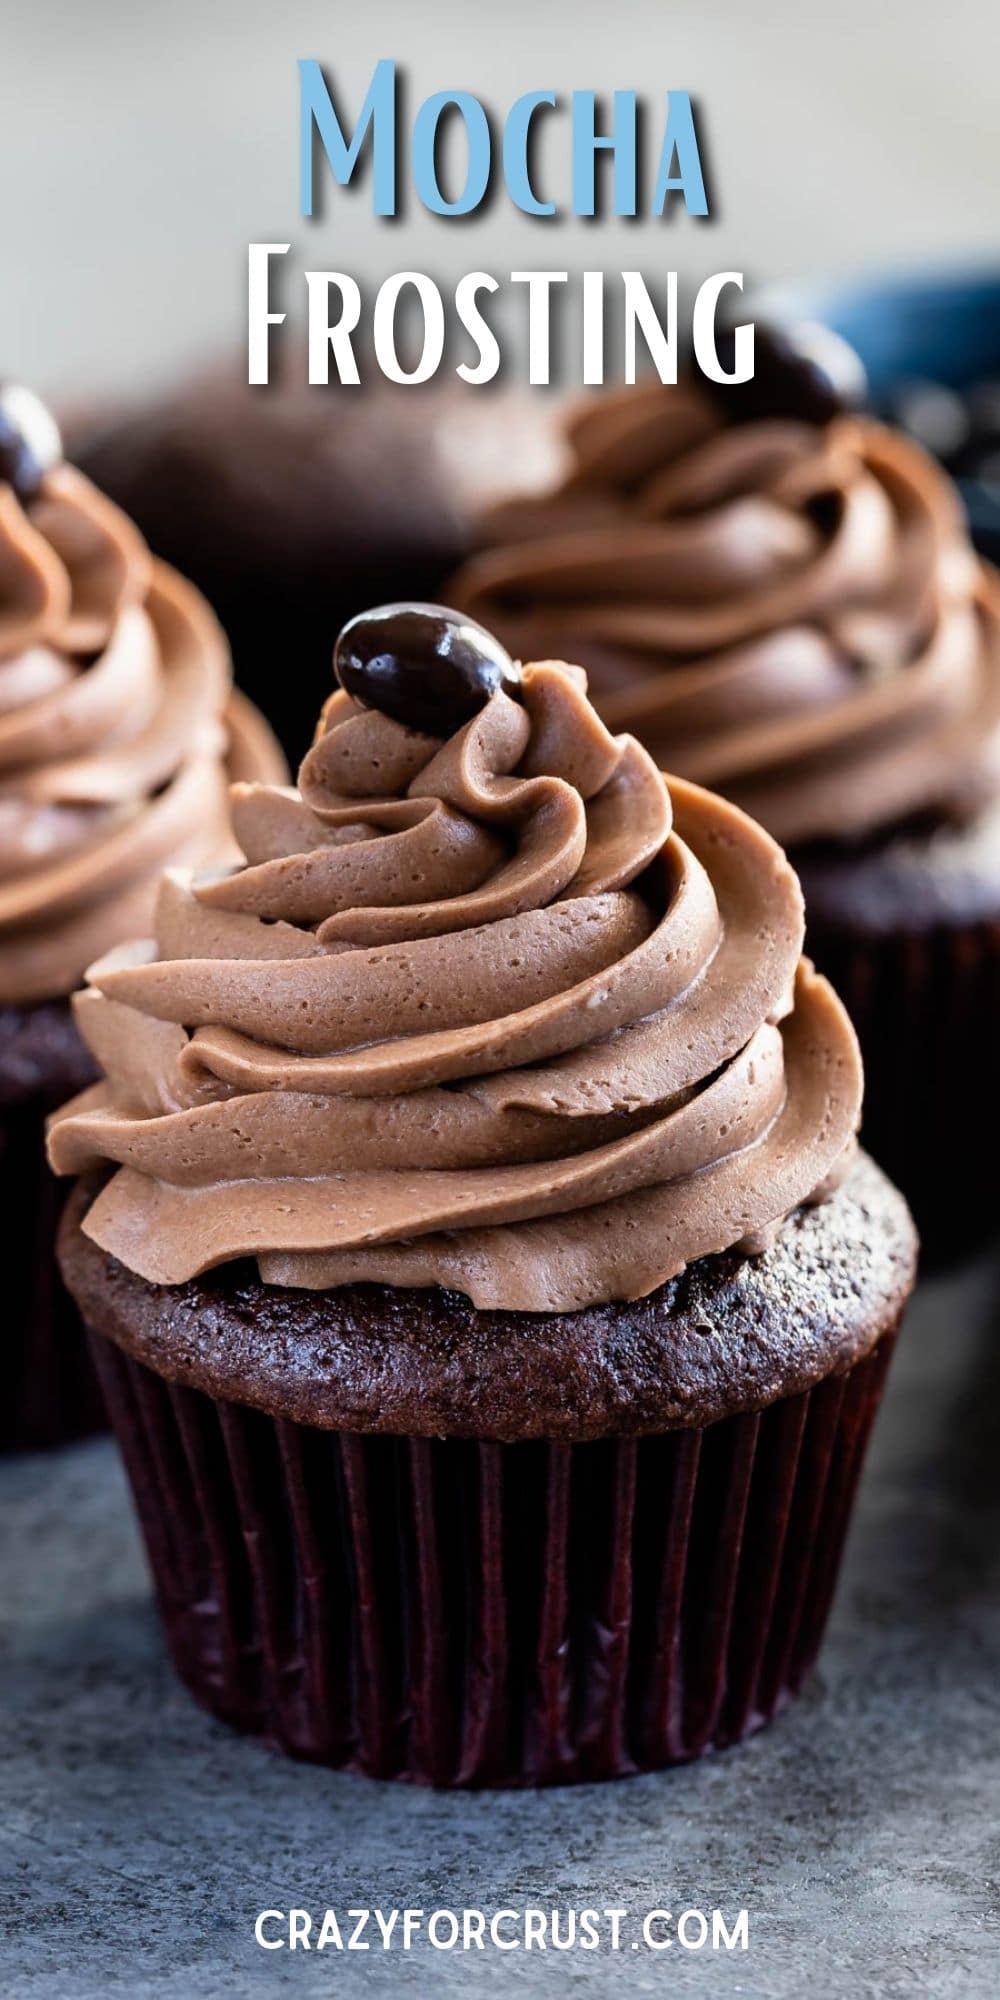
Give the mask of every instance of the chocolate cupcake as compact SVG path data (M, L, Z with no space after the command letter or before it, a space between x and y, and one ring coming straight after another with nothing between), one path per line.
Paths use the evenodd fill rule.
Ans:
M584 662L596 705L610 727L632 729L664 767L721 790L788 846L805 890L809 949L845 998L859 1033L866 1069L865 1140L913 1202L922 1233L938 1250L961 1246L993 1224L1000 1198L1000 1167L983 1157L978 1130L982 1108L1000 1109L1000 1056L993 1024L1000 1006L1000 585L970 548L955 491L937 465L909 440L844 407L837 380L803 352L764 349L759 381L729 395L693 386L643 389L595 401L572 429L575 470L548 499L506 507L486 524L490 547L451 586L457 603L492 625L517 656L565 655Z
M202 883L172 872L162 886L153 941L92 967L77 1019L105 1078L55 1118L49 1144L57 1172L83 1176L62 1225L61 1266L85 1318L144 1527L169 1644L181 1676L207 1708L299 1755L373 1774L446 1784L529 1784L617 1775L693 1757L759 1726L797 1690L819 1646L860 1461L913 1273L916 1240L904 1202L855 1145L861 1086L856 1040L836 995L802 958L799 884L775 842L732 805L684 781L666 783L635 740L606 732L578 668L545 662L517 671L488 634L435 607L393 607L348 627L338 646L340 679L293 792L238 785L233 814L246 865Z
M235 366L216 367L144 404L80 426L72 439L76 461L137 521L153 548L195 582L218 613L231 643L237 681L270 717L290 757L299 759L328 688L331 634L368 605L387 599L434 597L473 547L473 525L482 508L504 494L555 478L562 463L561 427L546 400L503 389L470 395L456 388L367 385L358 389L307 387L302 358L265 389L249 387Z
M61 1195L44 1161L45 1117L94 1075L93 1059L78 1035L67 1000L90 961L149 923L163 867L231 857L226 760L230 776L280 779L283 762L267 727L241 697L232 697L225 641L206 605L180 577L150 558L139 532L82 474L61 461L58 433L46 411L26 391L0 390L0 1201L5 1222L6 1339L0 1447L39 1445L84 1433L100 1422L100 1403L76 1314L57 1277L53 1244Z

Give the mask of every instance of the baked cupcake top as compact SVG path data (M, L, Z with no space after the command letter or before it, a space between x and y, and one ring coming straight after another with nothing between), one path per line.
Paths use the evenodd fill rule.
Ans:
M803 395L802 370L790 365L768 369L758 393L714 392L693 382L628 390L589 403L570 428L574 467L557 491L496 509L484 524L485 549L452 582L453 601L497 631L515 655L565 654L587 667L593 699L610 728L633 730L666 768L724 791L785 843L865 837L922 813L965 818L1000 791L1000 589L968 542L956 491L938 466L915 444L827 398Z
M862 1088L854 1034L834 993L800 957L804 921L796 877L773 840L731 805L684 782L666 784L635 740L610 735L588 702L583 671L549 661L514 670L487 634L436 607L390 607L348 626L337 648L342 687L328 702L295 789L237 783L231 800L244 866L204 881L171 869L160 888L153 942L116 952L90 970L77 1021L106 1078L55 1119L49 1149L58 1173L118 1167L86 1213L85 1233L141 1277L168 1285L249 1254L268 1285L323 1288L363 1281L455 1288L479 1306L538 1312L643 1296L698 1257L736 1245L759 1249L791 1210L831 1188L851 1157Z
M58 433L42 406L24 390L0 390L0 1003L24 1004L68 994L93 958L150 923L158 880L165 866L228 858L234 851L228 823L227 777L281 778L282 760L270 732L251 706L231 692L227 643L206 604L190 586L151 555L136 528L84 476L62 461Z

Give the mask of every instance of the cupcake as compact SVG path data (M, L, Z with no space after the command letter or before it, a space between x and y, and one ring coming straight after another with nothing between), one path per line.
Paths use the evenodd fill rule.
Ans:
M234 366L215 367L137 407L79 424L72 441L77 462L138 522L151 545L201 588L223 623L232 647L237 681L270 717L290 757L300 757L328 688L331 633L368 605L388 598L432 598L473 547L473 525L483 506L518 487L545 486L564 462L561 429L547 402L506 389L469 396L457 388L372 385L357 389L307 387L304 356L296 356L296 379L290 368L264 390L250 387Z
M0 1447L38 1445L85 1433L101 1419L99 1399L76 1316L55 1271L54 1236L62 1196L45 1167L44 1126L48 1113L94 1076L93 1061L75 1026L68 1000L89 962L151 921L158 880L166 863L192 864L231 856L225 757L232 777L280 779L283 763L268 729L243 699L231 697L226 645L211 614L190 586L150 556L137 529L76 470L62 462L58 433L48 413L28 392L9 387L0 392L0 1204L5 1219L6 1377Z
M913 1273L916 1240L905 1203L855 1143L862 1081L854 1033L834 992L803 959L800 889L777 844L737 808L684 781L666 783L637 741L601 725L578 667L543 661L518 672L488 633L438 607L391 607L355 621L338 642L339 680L293 790L237 785L232 808L245 866L202 882L174 869L163 879L153 938L92 967L77 1021L105 1077L54 1119L49 1152L57 1173L81 1176L61 1228L61 1267L85 1319L145 1533L169 1645L184 1682L213 1713L298 1755L370 1774L451 1785L527 1784L609 1777L694 1757L765 1722L801 1684L819 1646L862 1455Z
M866 1069L865 1142L908 1194L923 1235L937 1250L960 1247L993 1223L1000 1198L1000 1170L979 1145L979 1113L1000 1110L1000 1049L994 1027L1000 1002L1000 583L970 548L954 487L917 444L850 409L842 373L789 344L761 345L756 381L729 392L655 386L595 400L573 426L574 470L549 498L507 506L485 524L489 545L452 584L455 602L492 625L517 657L563 654L585 664L595 704L610 728L633 730L663 767L716 788L755 817L789 850L805 890L809 950L845 999L859 1033Z

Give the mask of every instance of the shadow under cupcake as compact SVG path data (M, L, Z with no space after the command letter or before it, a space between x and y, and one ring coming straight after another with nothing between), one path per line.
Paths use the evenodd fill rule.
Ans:
M484 549L449 586L456 603L491 625L519 658L570 657L586 666L596 706L611 728L632 730L665 768L717 788L757 818L789 849L805 890L809 950L845 1000L859 1034L866 1070L864 1141L906 1192L928 1250L951 1255L996 1227L1000 1170L981 1133L1000 1103L1000 580L972 551L953 484L917 444L856 411L864 380L851 352L821 328L781 334L758 329L755 379L727 390L692 381L594 398L571 428L574 470L549 496L506 504L484 522Z
M95 1075L93 1059L77 1030L67 999L91 960L150 922L159 876L165 864L222 861L231 854L226 777L280 778L284 765L268 728L242 697L232 695L225 642L207 606L179 576L153 560L136 528L77 471L62 462L59 434L47 412L28 391L0 388L0 1207L5 1225L4 1316L5 1387L0 1412L0 1449L39 1447L88 1433L105 1420L76 1312L59 1280L53 1248L62 1195L45 1164L44 1127L48 1114Z
M92 967L77 1019L105 1079L64 1109L50 1130L52 1164L81 1178L61 1229L61 1267L85 1318L144 1529L169 1645L180 1674L205 1707L299 1755L360 1772L447 1785L544 1784L652 1769L734 1741L781 1709L808 1673L822 1636L861 1460L914 1269L915 1235L903 1200L855 1144L861 1077L854 1034L834 993L803 959L800 888L775 842L734 807L682 781L667 785L634 739L610 736L589 704L581 671L547 663L516 670L490 635L437 607L394 607L354 622L338 645L339 679L294 791L238 785L232 810L246 865L209 881L166 875L151 942Z

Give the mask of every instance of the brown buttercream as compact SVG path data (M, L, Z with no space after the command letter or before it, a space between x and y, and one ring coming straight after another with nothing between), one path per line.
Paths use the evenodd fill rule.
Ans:
M232 694L226 640L206 604L177 574L152 558L136 528L78 472L62 464L47 474L38 496L25 503L0 482L0 1002L24 1005L70 993L93 958L149 925L163 867L229 859L234 851L228 820L226 759L232 776L280 779L281 756L264 722L243 698Z
M912 441L853 414L822 427L779 417L736 425L694 384L665 389L658 385L600 398L580 415L570 435L576 462L565 484L546 498L507 503L485 523L486 548L449 586L452 601L497 631L516 658L563 653L586 666L594 701L610 727L635 732L665 768L723 791L786 843L867 836L923 812L968 818L1000 791L1000 587L969 546L955 490L937 465Z
M797 880L774 841L732 806L683 781L668 788L636 741L609 735L589 704L581 671L548 661L525 669L520 703L501 691L448 742L420 735L336 693L294 790L236 786L233 820L247 865L206 882L170 871L159 895L155 943L114 954L92 968L77 1019L107 1079L66 1108L51 1130L51 1161L61 1174L119 1165L86 1214L86 1234L144 1279L173 1285L236 1257L254 1255L266 1284L323 1288L366 1281L455 1288L483 1307L541 1312L645 1295L698 1258L735 1245L760 1249L792 1209L829 1191L851 1154L861 1098L857 1045L839 1001L800 957L804 921Z

